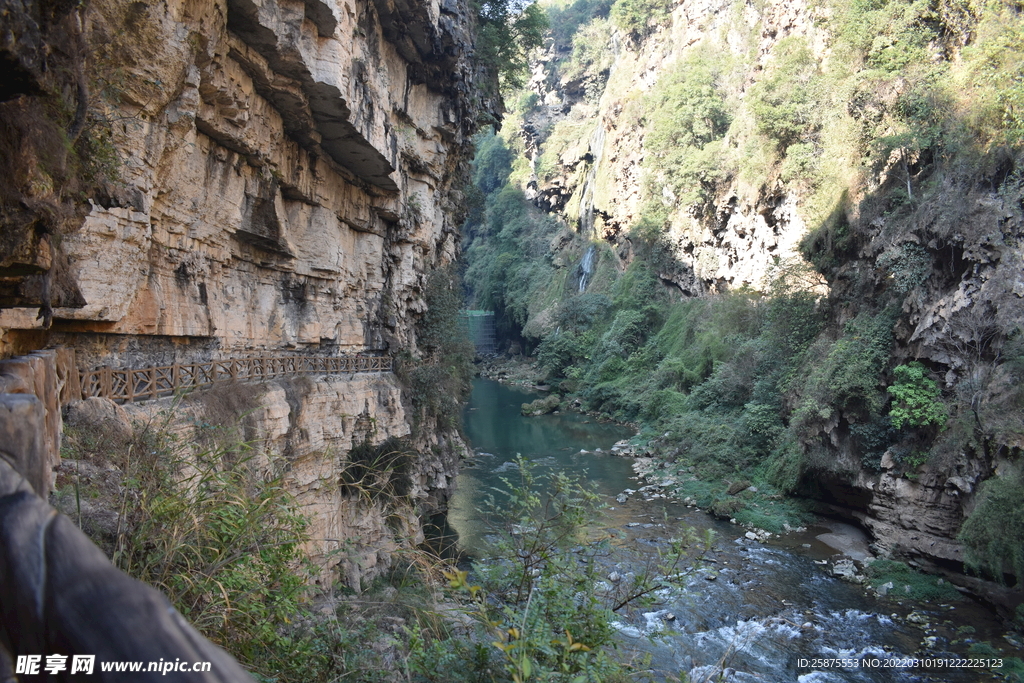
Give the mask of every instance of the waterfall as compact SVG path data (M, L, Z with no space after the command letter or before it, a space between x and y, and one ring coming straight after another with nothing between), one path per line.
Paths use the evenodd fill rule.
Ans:
M595 245L591 245L584 254L580 266L579 287L578 292L583 294L589 281L590 275L592 274L597 250Z
M594 219L594 185L604 143L605 137L605 129L601 120L599 120L591 136L589 147L593 159L584 182L580 208L580 233L586 237L590 237L593 233Z

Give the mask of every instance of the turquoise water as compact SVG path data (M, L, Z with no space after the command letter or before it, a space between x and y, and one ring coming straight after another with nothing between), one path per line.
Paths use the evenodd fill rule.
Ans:
M513 480L517 473L513 461L518 453L535 465L537 474L541 475L554 470L572 472L584 479L592 490L613 499L628 484L633 473L631 459L611 455L607 452L615 442L632 436L634 431L621 425L599 422L586 416L570 412L527 418L520 414L521 405L538 397L536 393L507 386L491 380L474 379L472 399L463 412L465 433L474 451L473 457L460 473L456 492L449 504L448 522L459 534L461 545L470 552L480 547L489 527L478 510L487 495L505 487L502 478Z

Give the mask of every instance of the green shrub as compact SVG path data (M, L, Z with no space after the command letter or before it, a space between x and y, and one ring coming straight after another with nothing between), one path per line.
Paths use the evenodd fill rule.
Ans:
M793 379L793 390L800 393L801 400L793 416L793 425L798 433L810 438L820 422L840 410L849 418L865 421L878 414L885 405L885 397L880 387L893 341L893 328L897 312L894 308L875 314L863 312L846 324L842 335L832 343L820 338L809 351L809 355L805 362L806 374L801 380Z
M556 315L557 324L565 329L579 332L587 329L603 318L611 306L611 301L606 295L587 292L577 296L573 296L562 302Z
M427 308L417 327L417 340L422 355L419 359L408 358L399 364L398 375L409 389L410 400L416 408L415 423L418 429L433 423L444 429L457 429L462 402L468 394L473 371L472 362L475 352L466 329L460 322L459 313L463 306L462 292L454 267L433 270L427 277L425 297Z
M610 11L610 17L612 22L625 33L638 40L642 40L658 26L668 21L672 4L670 0L616 0Z
M875 416L865 422L851 422L850 431L856 448L860 455L862 465L875 471L881 471L881 459L885 452L895 441L897 434L891 419L887 414L883 416Z
M141 433L149 448L129 449L121 465L125 484L123 501L136 501L121 508L112 561L125 572L164 591L180 612L206 636L229 651L251 670L266 676L280 675L303 680L326 680L332 661L320 651L316 637L287 625L306 610L308 569L301 547L308 540L306 520L298 505L284 489L281 478L260 474L255 462L256 453L245 444L234 443L231 449L195 452L159 427L146 427Z
M537 399L531 402L521 404L521 414L528 417L542 415L553 412L559 409L561 402L561 397L557 394L551 394L546 397Z
M478 32L476 50L478 60L497 77L503 90L511 90L521 87L528 68L528 56L531 50L541 46L544 32L547 27L547 16L537 3L521 6L507 0L485 0L478 4Z
M542 367L555 376L563 376L567 368L587 359L593 344L593 335L589 333L577 334L570 331L550 335L544 339L537 349L537 357Z
M568 117L557 122L553 128L541 144L541 152L536 164L536 175L541 182L548 181L565 173L562 163L562 158L568 151L575 150L568 156L573 157L579 156L587 150L587 142L593 130L593 122L590 118Z
M784 492L791 493L795 492L800 484L804 469L804 458L802 448L791 437L782 442L758 468L762 472L765 479Z
M490 194L501 188L506 182L511 171L512 154L501 137L491 133L482 135L477 138L477 151L473 161L472 178L473 184L486 194Z
M783 162L780 171L782 177L788 182L809 184L816 179L822 151L814 142L802 143L793 143L786 148Z
M1004 676L1007 683L1024 683L1024 660L1017 657L1008 657L1003 659L1003 666L997 670Z
M1001 476L994 476L981 485L975 508L965 521L958 535L958 539L963 545L967 564L977 570L986 572L998 580L1002 580L1006 574L1014 574L1019 582L1024 575L1024 476L1018 471Z
M467 571L450 570L446 573L453 595L476 626L478 641L490 643L497 660L498 680L539 680L591 682L625 680L627 668L611 659L614 614L634 604L644 604L657 591L686 579L714 541L710 534L699 540L690 529L673 541L671 549L655 561L635 565L647 568L610 585L601 582L607 569L599 559L609 551L609 541L588 542L586 528L593 520L599 504L590 487L562 472L538 479L528 461L517 457L518 480L504 480L505 487L485 504L497 526L488 555L490 559L474 566L474 586Z
M889 582L893 583L893 587L888 591L888 595L894 597L903 597L930 602L948 602L961 599L960 593L949 582L937 577L919 572L902 562L884 559L878 559L868 565L865 571L870 586L877 588Z
M910 64L928 62L927 46L933 41L937 41L943 28L954 34L969 30L970 21L964 26L956 26L951 20L948 28L942 25L943 13L935 11L936 4L927 0L915 0L908 2L901 0L832 0L833 9L829 19L838 37L872 68L888 71L898 71ZM942 5L967 9L968 5L961 0L955 0Z
M898 291L907 292L923 283L931 271L932 265L932 259L925 248L915 243L905 243L881 253L876 261L878 267L888 271Z
M607 17L614 0L557 0L547 3L545 8L549 21L551 38L555 46L561 49L573 46L579 33L585 30L596 21Z
M774 60L768 68L766 77L757 82L751 89L749 106L755 117L757 132L775 141L780 150L804 141L820 127L820 113L818 66L804 38L791 37L778 42L773 51Z
M729 126L731 117L718 86L718 77L711 56L700 55L685 60L659 78L644 106L650 111L646 115L644 143L644 167L647 172L647 195L660 199L670 194L678 206L702 208L712 195L717 182L724 177L719 143Z
M991 657L1000 655L999 651L992 647L991 642L986 641L972 643L968 648L968 654L977 657Z
M893 369L894 383L886 389L893 398L893 404L890 411L893 426L900 430L904 425L912 427L922 427L930 425L944 426L947 419L947 410L941 399L940 391L936 382L927 376L927 371L920 362L914 361L907 365L900 365Z
M597 100L602 92L614 60L614 54L610 47L612 30L610 21L602 19L595 19L582 27L572 38L572 55L563 66L562 71L563 79L568 81L579 80L583 86L588 100L593 101Z

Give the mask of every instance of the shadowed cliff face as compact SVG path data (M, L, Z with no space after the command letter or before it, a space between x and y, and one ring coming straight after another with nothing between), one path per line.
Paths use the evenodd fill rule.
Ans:
M69 2L2 2L0 8L5 20L0 46L0 153L4 161L0 176L0 307L22 306L39 308L40 324L49 322L51 304L72 307L84 303L74 279L68 275L66 253L61 247L61 237L77 228L85 211L79 195L95 188L96 170L89 157L95 136L86 130L88 86L84 68L86 50L80 19Z

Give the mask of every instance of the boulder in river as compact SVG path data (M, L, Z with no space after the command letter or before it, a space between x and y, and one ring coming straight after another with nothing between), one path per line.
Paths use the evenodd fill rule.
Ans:
M529 417L539 416L550 413L558 409L561 402L561 397L556 394L552 394L544 398L541 398L529 403L522 403L521 410L522 415Z
M844 558L836 561L832 568L831 573L836 577L854 583L863 583L864 577L857 573L856 567L853 560Z

